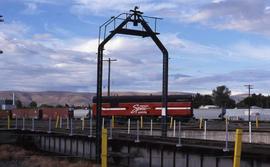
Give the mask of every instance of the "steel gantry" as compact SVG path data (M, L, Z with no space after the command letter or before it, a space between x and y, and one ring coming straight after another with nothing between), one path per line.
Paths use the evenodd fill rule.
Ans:
M99 41L98 50L97 73L97 91L96 95L97 99L96 112L97 110L96 123L96 161L100 164L101 148L101 123L102 117L101 119L102 103L102 80L103 58L103 53L105 44L113 38L117 34L122 34L136 36L146 37L150 37L155 43L162 53L163 55L163 61L162 94L162 134L163 138L167 136L167 107L168 85L168 51L156 35L160 34L156 32L156 23L159 18L154 17L144 16L142 12L138 11L138 7L135 7L134 10L130 10L130 13L122 13L116 17L112 17L107 21L99 27ZM145 19L153 19L155 25L154 32ZM137 27L138 25L142 25L142 30L128 28L128 23L133 24L133 27ZM106 30L110 24L113 24L113 30L106 36ZM102 41L100 40L101 36L101 28L104 28L104 38ZM116 26L116 21L121 19L121 23ZM121 17L124 16L124 18Z

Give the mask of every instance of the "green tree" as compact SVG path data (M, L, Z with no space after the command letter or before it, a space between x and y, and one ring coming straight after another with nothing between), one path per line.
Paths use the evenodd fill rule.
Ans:
M209 105L213 105L213 103L212 96L210 95L202 95L198 93L194 96L193 101L193 108L199 108L201 106Z
M237 106L239 108L248 108L250 104L250 106L256 106L264 108L269 108L270 106L270 98L268 95L267 97L262 95L263 94L257 94L259 95L253 94L249 97L247 97L238 103Z
M34 101L32 101L29 105L30 108L36 108L37 107L37 103Z
M42 104L38 107L43 108L53 108L54 106L46 104Z
M198 93L194 96L193 101L193 108L198 108L202 105L202 101L203 97L201 94Z
M20 100L16 100L15 102L16 108L23 108L22 102Z
M235 106L235 101L231 99L230 100L231 91L224 85L220 86L217 87L217 88L212 91L213 101L214 99L214 104L222 108L234 108Z
M54 107L59 108L63 108L64 106L60 104L58 104Z

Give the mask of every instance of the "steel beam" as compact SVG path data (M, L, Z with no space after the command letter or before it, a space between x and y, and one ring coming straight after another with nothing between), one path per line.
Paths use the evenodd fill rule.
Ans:
M155 43L159 48L163 54L163 70L162 89L162 137L167 137L167 107L168 89L168 52L164 45L161 42L156 35L155 32L153 32L149 25L148 25L146 21L142 20L144 19L142 17L141 24L146 31L149 32L150 36Z
M103 58L103 52L105 44L110 40L117 34L122 34L140 36L145 37L150 36L161 51L163 55L163 66L162 89L162 136L165 137L167 136L167 107L168 85L168 52L157 36L158 33L154 32L141 15L143 13L136 11L135 7L134 13L129 15L125 20L120 24L106 37L104 39L101 43L100 42L98 47L97 70L97 91L96 98L97 96L96 115L96 162L100 164L101 156L101 119L102 121L101 115L102 109L101 111L102 105L102 80ZM129 22L133 22L135 27L139 22L146 31L134 30L128 29L123 27ZM134 19L132 20L133 15Z
M125 29L127 28L123 29L122 29L118 32L116 33L120 34L131 35L135 36L148 37L150 36L150 33L146 31L137 30L129 29ZM155 33L157 35L160 33Z

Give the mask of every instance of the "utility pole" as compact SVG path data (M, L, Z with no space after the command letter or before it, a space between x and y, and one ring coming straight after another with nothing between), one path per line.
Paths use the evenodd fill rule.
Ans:
M108 79L107 90L108 88L107 92L107 96L110 96L110 80L111 66L111 62L116 61L117 61L117 59L113 59L109 58L107 60L103 60L103 61L107 61L108 63Z
M4 22L3 16L1 14L0 17L0 22ZM3 54L3 52L4 51L0 50L0 54Z
M248 101L249 105L248 112L248 120L250 123L250 113L251 103L250 94L250 90L253 89L253 85L247 84L249 85L243 85L248 88L248 96L249 100Z

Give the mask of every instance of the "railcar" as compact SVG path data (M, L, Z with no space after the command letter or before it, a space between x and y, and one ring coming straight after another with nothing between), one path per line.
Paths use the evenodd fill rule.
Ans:
M127 117L145 116L154 117L158 117L162 115L162 96L153 95L151 96L108 96L102 97L102 111L101 115L104 117L116 116ZM192 96L188 95L169 95L168 98L168 110L167 115L179 118L192 118L193 116L192 100ZM96 106L97 98L93 97L92 111L93 116L96 117Z
M44 108L32 109L27 108L23 109L15 109L11 110L12 116L12 118L16 118L16 117L20 119L21 118L31 119L29 118L41 119L46 120L50 118L53 120L54 120L59 116L63 118L73 117L73 109L71 112L69 108Z

